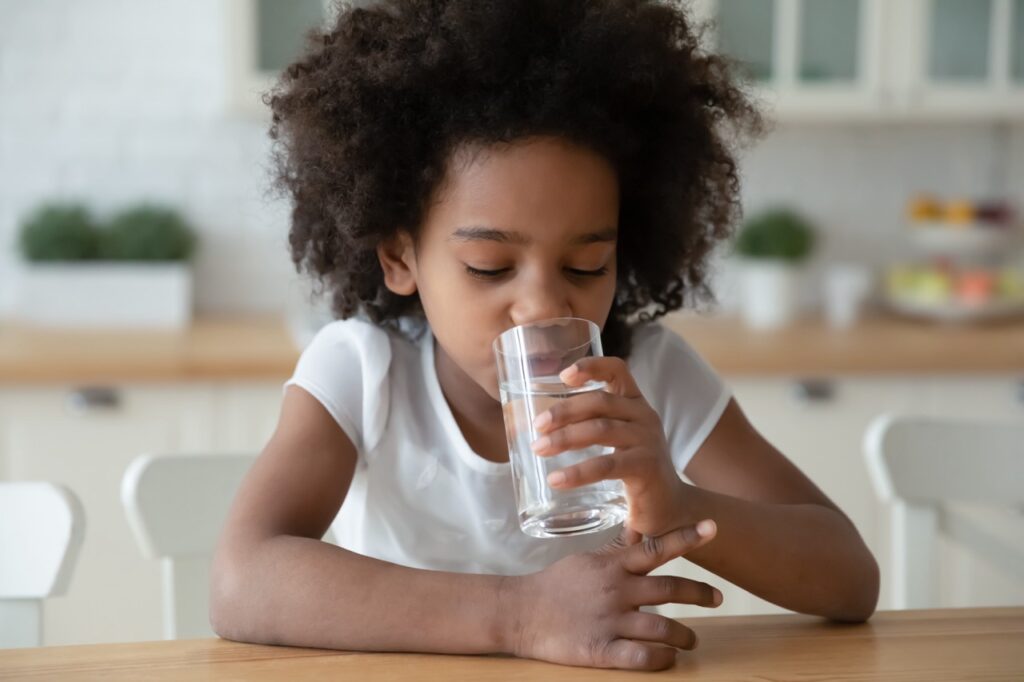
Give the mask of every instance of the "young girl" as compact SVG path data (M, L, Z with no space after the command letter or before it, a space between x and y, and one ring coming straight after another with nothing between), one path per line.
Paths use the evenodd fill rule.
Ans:
M697 640L686 626L639 607L669 603L717 606L722 595L708 584L647 573L680 555L782 607L844 621L864 621L874 610L878 587L877 566L852 524L831 501L753 429L716 374L679 338L652 320L704 294L707 254L729 234L738 212L738 171L730 148L738 135L757 130L760 121L720 58L702 53L687 15L676 6L642 0L388 0L364 9L342 8L336 21L286 73L271 98L278 178L295 205L289 241L296 264L322 279L340 320L326 326L305 351L286 389L279 426L238 493L216 557L211 588L213 628L226 639L358 650L512 654L566 664L639 669L664 669ZM600 443L616 450L550 477L550 486L568 488L604 479L623 479L630 508L627 528L562 539L532 539L518 528L491 342L510 326L563 315L586 318L600 325L607 357L583 360L562 376L569 385L604 379L610 389L561 403L538 419L537 457ZM341 546L320 541L332 523Z

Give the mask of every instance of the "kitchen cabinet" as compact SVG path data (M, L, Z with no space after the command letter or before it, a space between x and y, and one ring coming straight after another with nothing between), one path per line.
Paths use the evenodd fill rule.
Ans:
M887 508L877 499L864 464L863 437L870 420L887 411L943 417L1001 420L1024 420L1024 371L1020 377L841 377L807 382L791 377L728 379L737 400L755 427L819 486L851 518L884 571L879 608L890 608L890 585L884 573L888 564L889 521ZM1024 601L1024 583L946 539L941 543L940 584L945 606L960 606L1017 603ZM680 558L659 571L699 579L722 588L725 600L715 614L770 613L782 610L759 599ZM971 510L984 515L986 526L1004 542L1024 552L1021 531L1024 518ZM709 611L695 607L668 606L661 611L677 617L709 616Z
M695 17L714 22L705 46L739 60L757 82L756 93L780 121L812 120L945 119L1021 120L1024 116L1024 0L904 0L895 3L878 0L698 0L692 4Z
M121 478L130 461L140 454L162 452L202 453L215 452L258 452L274 427L281 398L281 381L236 381L122 385L84 389L68 386L8 386L0 389L0 471L6 480L46 480L66 485L82 499L86 518L84 543L66 595L44 602L44 644L52 645L161 639L161 579L158 562L143 556L129 529L121 502Z

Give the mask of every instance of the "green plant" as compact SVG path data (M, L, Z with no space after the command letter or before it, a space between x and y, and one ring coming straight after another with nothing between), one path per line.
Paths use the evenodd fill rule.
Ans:
M193 252L196 241L195 234L178 212L172 209L151 205L139 205L120 212L110 222L101 237L99 253L100 258L109 260L152 261L174 261L187 260Z
M746 221L741 229L736 242L736 252L744 257L752 259L771 259L795 263L805 260L813 250L815 239L815 228L804 218L791 209L772 209L759 214Z
M20 251L27 261L76 261L94 258L98 252L99 231L87 209L78 203L45 203L34 211L20 227L19 242Z

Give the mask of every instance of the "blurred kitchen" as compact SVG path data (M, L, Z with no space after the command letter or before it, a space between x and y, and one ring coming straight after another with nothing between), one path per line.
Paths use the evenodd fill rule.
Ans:
M1017 498L982 491L944 506L915 489L907 506L883 452L890 445L875 418L888 412L940 420L969 420L980 433L1024 434L1024 0L693 0L693 15L712 20L706 43L744 63L774 127L743 153L744 220L734 247L717 260L716 307L669 320L726 378L754 424L847 512L875 553L883 570L882 607L1024 604L1024 483L1017 479ZM302 346L329 316L291 266L287 248L289 206L268 188L269 116L259 97L300 47L303 32L331 12L322 0L0 0L0 480L57 482L81 499L85 520L83 540L63 590L41 595L43 644L160 639L171 632L163 590L180 578L126 512L121 480L132 461L142 454L258 453L275 424L282 389ZM726 613L767 612L776 608L747 594L726 590ZM969 441L980 459L995 447L982 435ZM923 566L929 579L899 574ZM702 575L680 562L672 569Z

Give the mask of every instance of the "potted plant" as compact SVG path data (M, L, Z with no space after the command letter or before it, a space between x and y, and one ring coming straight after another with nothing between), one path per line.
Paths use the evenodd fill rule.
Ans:
M120 212L105 225L99 225L84 206L77 204L51 203L42 206L26 219L20 229L19 244L24 262L19 283L18 312L20 318L37 325L68 327L182 328L191 321L192 278L190 260L196 241L194 232L175 210L153 205L139 205Z
M795 211L778 207L755 215L742 226L736 242L736 252L741 258L741 310L746 323L754 329L769 329L781 327L794 320L799 312L800 281L802 274L801 266L807 259L813 249L815 233L813 226Z

